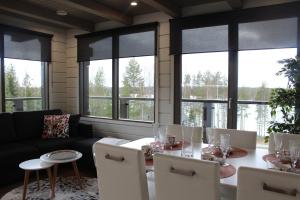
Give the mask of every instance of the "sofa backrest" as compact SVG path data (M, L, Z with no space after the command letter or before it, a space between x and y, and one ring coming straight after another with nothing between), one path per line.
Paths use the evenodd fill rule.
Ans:
M42 134L44 121L44 115L61 115L62 111L58 109L54 110L46 110L40 111L20 112L16 112L12 114L13 116L14 125L16 133L16 136L18 140L28 139L35 138L40 138Z
M0 113L0 144L10 142L16 139L16 135L14 130L13 119L12 114L8 113Z

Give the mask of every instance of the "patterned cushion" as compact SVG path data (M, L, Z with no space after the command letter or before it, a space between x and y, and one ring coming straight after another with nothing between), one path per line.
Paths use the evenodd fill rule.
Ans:
M69 138L69 121L70 115L68 114L66 115L45 115L44 118L44 129L43 131L42 138Z

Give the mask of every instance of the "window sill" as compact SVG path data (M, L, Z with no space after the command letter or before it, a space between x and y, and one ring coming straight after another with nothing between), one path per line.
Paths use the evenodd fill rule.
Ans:
M86 122L99 123L103 123L119 125L131 126L140 127L144 127L151 128L153 127L152 122L133 121L127 120L117 120L109 119L94 117L83 116L82 118L81 116L81 121Z

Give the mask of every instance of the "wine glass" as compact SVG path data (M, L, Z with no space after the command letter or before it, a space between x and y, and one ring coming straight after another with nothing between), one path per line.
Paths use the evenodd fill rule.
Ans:
M207 130L206 128L206 134L208 146L208 151L211 152L213 148L215 141L215 134L213 130L208 128Z
M223 158L224 162L225 162L227 155L228 152L230 147L230 135L228 134L220 134L220 147L223 154Z
M297 141L293 140L290 140L289 143L289 150L290 154L291 164L292 171L296 171L297 163L297 162L300 157L300 149L299 145L300 145Z
M275 154L277 158L280 158L281 156L282 151L283 147L283 135L279 133L273 135L275 147Z

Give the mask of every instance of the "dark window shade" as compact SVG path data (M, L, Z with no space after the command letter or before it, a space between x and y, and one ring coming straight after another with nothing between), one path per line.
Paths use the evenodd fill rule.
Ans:
M130 34L122 35L119 36L119 57L121 58L128 57L149 56L156 55L155 38L155 31L146 31L148 32L143 32Z
M215 52L228 51L228 27L227 25L223 25L221 26L217 26L200 28L190 29L186 29L182 31L182 53L194 53Z
M106 38L100 37L84 37L82 38L78 38L78 62L80 62L94 60L111 59L112 57L112 37L104 37Z
M19 59L39 61L47 62L51 62L51 37L46 37L38 35L22 32L12 31L8 31L4 33L4 57L7 58Z
M263 49L286 48L297 48L297 18L285 18L287 19L282 19L263 21L247 23L243 23L239 24L239 50L256 50Z

